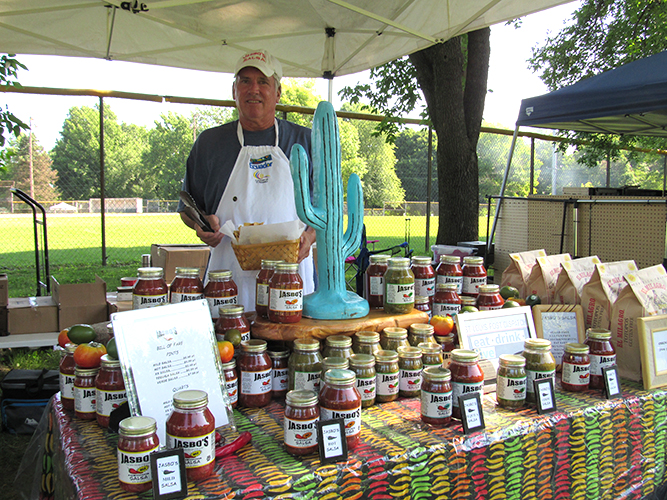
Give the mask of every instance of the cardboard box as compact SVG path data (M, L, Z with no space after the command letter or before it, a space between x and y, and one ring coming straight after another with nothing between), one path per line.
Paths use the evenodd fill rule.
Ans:
M60 330L79 323L92 324L109 320L106 297L106 282L97 276L95 283L73 284L61 284L52 276L52 294L58 309L58 322Z
M169 285L175 276L175 271L176 267L195 267L200 269L200 276L203 280L210 255L210 247L206 245L166 245L153 244L151 247L151 258L153 267L160 267L164 269L164 277Z
M52 296L40 297L14 298L9 299L7 311L8 315L8 329L11 334L43 333L60 331L58 323L58 308Z
M0 336L5 336L9 335L8 326L8 311L6 307L0 307Z
M0 307L7 307L8 303L8 274L0 274Z

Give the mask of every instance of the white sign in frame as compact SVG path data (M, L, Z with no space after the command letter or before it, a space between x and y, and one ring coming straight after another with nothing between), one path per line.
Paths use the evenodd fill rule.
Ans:
M667 385L667 315L657 315L655 316L641 317L637 319L637 327L639 338L640 355L642 370L643 385L646 390Z

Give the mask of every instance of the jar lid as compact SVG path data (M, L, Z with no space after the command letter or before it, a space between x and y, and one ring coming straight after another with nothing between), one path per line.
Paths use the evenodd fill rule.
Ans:
M414 304L423 304L428 303L430 302L430 298L428 296L424 296L418 295L419 296L415 296L414 302L416 303Z
M311 406L317 404L318 400L318 396L316 392L309 390L290 390L286 395L286 404L295 407L306 407Z
M373 367L375 364L375 357L372 355L366 354L360 353L362 354L353 354L349 359L350 366L355 367Z
M376 363L383 362L385 363L390 362L394 362L398 360L398 352L391 350L378 350L375 354Z
M347 358L343 358L338 356L331 356L325 357L322 361L322 370L325 372L330 369L348 369L349 365L349 361Z
M458 287L456 283L437 283L436 286L436 291L452 291L456 292Z
M440 255L440 262L444 262L450 264L460 264L461 261L459 256L449 255Z
M180 391L174 394L173 401L174 406L180 409L196 409L205 407L208 403L208 394L202 390L183 390L185 391Z
M304 351L318 351L320 347L320 343L317 339L310 338L294 339L294 348Z
M292 263L280 262L282 263L277 263L275 267L275 272L278 273L294 273L298 272L299 263Z
M227 370L234 369L236 366L236 361L235 359L231 359L229 362L225 363L222 364L222 366L223 370Z
M87 377L94 376L98 373L99 369L98 367L94 368L85 368L75 367L75 376Z
M335 385L350 385L356 383L356 375L353 371L346 369L329 369L324 374L324 382L328 384Z
M265 340L257 339L250 339L241 342L241 346L243 351L247 352L260 353L267 351L267 343Z
M374 264L378 263L386 263L391 257L390 255L382 254L376 254L374 255L370 255L369 262Z
M514 366L518 367L521 366L525 366L526 360L523 356L512 354L503 354L499 356L499 363L504 366Z
M108 354L104 354L100 359L101 365L102 367L109 368L116 368L120 367L120 361L117 359L111 358Z
M455 349L451 351L452 359L457 361L464 362L474 362L479 360L479 354L475 351L471 350L459 349Z
M71 343L67 343L65 347L65 353L68 354L73 354L76 349L78 346L78 344L73 343L69 342Z
M408 358L413 358L417 359L422 357L422 352L419 347L407 346L398 346L397 350L399 357Z
M485 285L480 285L479 288L479 292L482 293L494 293L499 292L499 285L497 284L487 284Z
M547 350L551 348L551 341L547 339L541 338L529 338L524 340L524 348L539 350Z
M232 272L229 270L213 270L215 271L210 271L208 275L209 280L216 280L231 279L232 277Z
M388 327L383 330L383 332L387 338L398 339L403 339L407 338L407 329L399 327Z
M416 323L410 325L410 332L414 334L421 335L434 335L434 327L427 323Z
M456 338L456 334L453 332L448 333L450 334L444 335L434 335L436 342L441 343L450 343L454 342Z
M261 262L261 268L264 269L274 269L277 264L285 261L279 260L262 259Z
M588 354L590 350L589 346L585 344L577 343L566 343L565 347L565 351L572 354Z
M267 350L267 354L268 354L270 358L276 358L280 359L284 358L288 358L291 352L287 349L277 349Z
M437 366L430 366L426 368L422 372L425 378L436 381L447 381L451 380L451 371L439 365Z
M412 259L412 264L414 265L418 265L423 266L432 264L431 263L431 258L427 256L413 256Z
M159 267L142 267L137 270L139 278L159 278L163 276L163 269Z
M199 276L199 268L191 267L176 267L175 272L176 275L189 275L187 276L195 275Z
M131 436L135 437L146 436L154 433L157 429L157 421L151 417L145 416L134 416L132 417L128 417L120 421L119 426L119 434L125 436Z
M475 256L465 256L464 258L463 256L463 261L464 265L467 264L478 265L482 265L484 261L483 257Z
M375 343L379 342L380 337L379 333L372 331L360 331L355 333L356 338L359 343Z
M589 328L586 332L586 337L591 339L598 340L611 340L611 331L606 329L598 328Z
M462 304L460 305L465 306L467 305L476 306L476 298L477 297L461 295L460 298Z
M406 258L391 258L388 260L388 264L390 268L405 268L405 269L409 268L410 264L410 259Z
M435 344L431 342L420 342L417 347L420 349L423 354L442 354L442 346L439 344Z
M221 316L236 316L240 315L244 313L244 306L236 304L227 304L219 306L218 311Z
M350 347L352 343L352 339L345 335L334 335L326 338L326 345L331 347L335 347L342 348Z

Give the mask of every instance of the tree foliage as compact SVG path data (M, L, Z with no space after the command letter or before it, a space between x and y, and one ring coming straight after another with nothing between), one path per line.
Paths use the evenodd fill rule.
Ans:
M0 85L4 85L16 87L22 87L17 79L18 72L19 68L24 69L28 68L16 59L14 54L3 54L0 58ZM20 119L10 112L6 105L3 110L0 107L0 148L4 148L6 141L5 133L13 134L17 139L22 130L28 130L29 126ZM11 155L11 150L3 149L0 152L0 171L4 169L7 161Z
M427 129L418 130L407 128L396 135L395 142L396 148L395 152L397 160L396 167L396 172L401 181L402 186L406 194L406 201L425 201L427 197L427 185L428 141L429 135ZM438 191L436 157L437 143L433 134L432 168L431 191L431 201L438 201Z
M8 145L12 153L7 163L5 172L0 172L0 179L14 181L14 187L22 190L36 200L44 200L55 201L59 199L56 187L57 177L57 172L52 169L52 163L48 154L40 144L34 135L22 133L16 138L10 138ZM32 183L31 180L31 169L32 171Z

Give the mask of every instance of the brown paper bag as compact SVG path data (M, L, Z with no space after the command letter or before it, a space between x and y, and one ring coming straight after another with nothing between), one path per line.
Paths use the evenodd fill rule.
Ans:
M538 257L542 257L547 255L544 249L530 251L517 253L509 255L511 260L510 264L503 272L501 282L501 287L506 286L511 286L517 288L521 297L526 297L526 284Z
M581 304L581 292L584 285L588 282L594 271L595 265L601 263L597 256L590 256L567 261L562 263L562 270L558 277L554 292L553 303L574 305Z
M624 278L628 285L621 292L612 308L611 323L612 339L614 343L617 355L617 368L620 377L638 381L641 380L641 360L636 318L667 313L667 273L662 265L657 265L634 272L626 274Z
M571 261L571 256L567 253L563 254L548 256L541 256L537 258L536 264L533 268L526 284L526 296L534 294L539 296L542 304L549 304L553 303L553 293L560 273L562 269L561 264L565 262Z
M599 328L610 329L610 322L612 306L627 283L623 278L628 273L637 271L637 266L633 260L609 263L595 264L595 269L588 283L584 285L581 294L581 304L584 311L586 328Z

